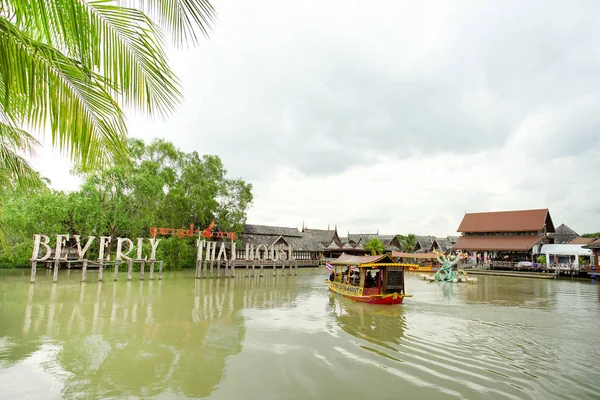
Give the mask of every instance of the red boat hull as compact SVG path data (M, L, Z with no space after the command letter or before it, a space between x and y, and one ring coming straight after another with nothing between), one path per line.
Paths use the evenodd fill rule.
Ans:
M410 297L410 295L396 293L390 294L381 295L379 294L375 295L371 295L355 296L347 292L348 291L337 290L331 282L327 282L329 288L332 292L340 294L353 300L353 301L371 304L389 305L400 304L402 303L404 297Z
M366 303L371 304L392 305L397 304L401 304L404 297L399 295L395 298L392 295L384 297L370 297L365 296L357 297L351 297L354 301Z

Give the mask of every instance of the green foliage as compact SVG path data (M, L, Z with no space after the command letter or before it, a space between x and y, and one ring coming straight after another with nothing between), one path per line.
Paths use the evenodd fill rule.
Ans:
M582 237L591 238L600 238L600 232L596 232L594 233L587 233L582 235Z
M542 264L546 264L547 262L546 256L545 255L541 255L537 257L537 263Z
M417 239L415 235L411 233L405 236L403 235L398 235L398 240L402 246L402 250L405 252L411 253L415 251L417 244Z
M119 162L99 173L79 171L84 180L80 190L67 194L46 189L26 192L16 189L3 193L0 202L8 230L7 245L0 253L0 266L24 266L31 255L33 234L40 233L51 235L62 233L112 237L111 246L116 246L116 237L128 237L132 239L150 236L149 227L188 228L192 224L198 229L204 229L214 218L217 229L240 232L252 199L252 186L239 179L228 179L223 165L219 157L212 155L201 156L196 152L184 153L165 140L156 140L147 146L141 140L129 140L129 150L133 156L132 162ZM157 256L164 260L167 268L193 267L196 255L195 238L172 238L162 236ZM144 244L144 254L149 254L149 245ZM114 252L114 247L109 247L109 251Z
M365 243L365 249L372 252L371 253L372 255L376 255L383 254L385 250L385 247L383 242L378 238L373 238L371 239Z
M124 3L99 0L0 0L0 179L15 181L28 185L40 186L39 178L20 154L38 143L23 129L49 130L51 143L67 154L76 163L86 168L96 169L120 158L127 159L126 127L123 108L127 107L151 115L165 116L174 110L181 97L180 85L167 61L164 36L170 33L175 44L180 45L196 41L197 33L207 34L216 14L208 0L156 0Z

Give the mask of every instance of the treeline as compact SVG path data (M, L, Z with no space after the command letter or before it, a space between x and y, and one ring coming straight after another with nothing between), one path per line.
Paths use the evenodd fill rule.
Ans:
M80 190L67 193L46 188L25 191L18 188L4 188L0 196L0 219L5 238L0 245L0 267L16 267L27 266L33 246L33 235L39 233L48 235L63 234L90 236L112 236L111 246L115 246L117 237L149 237L149 227L188 228L192 223L201 230L215 220L215 229L240 233L252 200L252 186L240 179L226 178L226 171L219 156L182 152L171 143L163 140L156 140L147 146L143 141L133 139L128 143L132 157L131 162L120 162L100 172L74 171L84 178ZM166 261L166 268L175 269L193 267L196 255L195 238L162 237L156 257Z

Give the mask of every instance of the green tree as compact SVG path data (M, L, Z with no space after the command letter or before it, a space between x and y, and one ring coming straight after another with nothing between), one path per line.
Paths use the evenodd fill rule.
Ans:
M129 151L133 156L132 162L120 161L100 172L79 171L84 180L80 190L67 194L43 188L27 192L17 189L10 190L5 202L4 209L9 232L7 248L0 252L0 266L24 266L31 255L32 236L36 233L53 234L62 233L113 237L108 251L112 251L118 237L148 237L150 227L159 227L182 229L194 224L196 229L203 229L214 219L217 229L240 232L252 199L252 186L239 179L229 179L220 158L213 155L200 156L197 152L184 153L165 140L156 140L148 145L139 140L131 139L129 143ZM158 251L159 257L165 260L168 268L193 267L196 254L195 244L196 236L183 238L162 236Z
M595 238L599 237L600 239L600 232L596 232L594 233L586 233L582 235L582 237L589 238Z
M383 242L378 238L373 238L371 239L365 243L365 249L371 252L372 255L376 255L383 254L385 250L385 247Z
M25 130L49 131L52 145L64 152L76 163L87 169L105 166L117 158L128 158L123 106L152 115L166 116L173 111L181 97L180 84L166 61L164 34L170 34L175 45L195 42L199 32L206 35L216 15L208 0L157 0L128 2L128 6L102 0L0 0L0 180L42 186L38 176L20 154L38 143Z
M405 236L403 235L399 235L398 238L399 241L402 246L402 251L410 253L414 252L417 245L417 239L415 235L411 233Z

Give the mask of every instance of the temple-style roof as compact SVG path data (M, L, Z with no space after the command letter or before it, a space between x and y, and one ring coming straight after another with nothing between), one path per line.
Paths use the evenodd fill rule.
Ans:
M578 233L577 233L572 229L564 224L560 224L556 229L554 233L549 234L549 237L553 238L555 244L566 244L575 239L579 237Z
M325 246L329 245L333 240L340 241L337 231L337 229L331 230L327 230L313 229L304 228L302 232L305 236L309 236L315 241Z
M302 237L302 233L296 228L284 227L270 226L260 225L244 224L243 229L243 234L268 235Z
M380 238L378 234L376 233L360 233L354 234L348 233L347 240L350 242L358 243L362 238L363 243L365 243L373 238Z
M448 252L452 250L453 248L454 243L456 243L456 239L453 243L449 238L438 238L436 237L432 242L429 251L434 251L432 250L437 249L442 252Z
M454 249L463 250L488 251L527 251L531 250L533 246L539 243L545 236L531 235L527 235L525 236L464 236L460 237L454 246Z
M417 241L416 252L424 253L430 251L432 244L435 238L434 236L425 236L415 235Z
M527 232L542 231L546 226L546 231L550 233L555 231L548 209L537 209L533 210L504 211L494 212L466 213L457 231L468 233L497 232Z
M323 247L309 235L305 235L296 228L280 227L257 225L253 225L245 224L240 238L243 246L250 244L255 246L262 245L269 246L283 244L292 246L294 250L318 252Z

